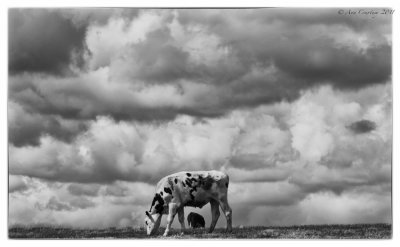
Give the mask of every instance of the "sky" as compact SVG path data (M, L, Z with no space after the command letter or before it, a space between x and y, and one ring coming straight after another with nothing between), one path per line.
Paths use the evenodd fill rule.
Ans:
M233 211L233 225L268 225L380 223L391 223L392 85L392 18L387 15L371 16L362 11L356 15L341 14L338 9L293 9L289 8L239 9L184 9L83 8L79 9L9 9L8 147L9 153L9 225L55 224L76 227L110 227L143 226L144 211L149 209L158 180L171 173L196 170L222 170L230 176L228 199ZM200 209L186 208L186 215L191 211L201 212L209 225L210 207ZM226 226L222 215L217 226Z

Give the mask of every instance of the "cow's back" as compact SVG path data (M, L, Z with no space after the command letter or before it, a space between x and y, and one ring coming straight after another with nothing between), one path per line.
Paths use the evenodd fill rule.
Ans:
M185 171L172 174L161 179L157 185L157 192L166 195L165 193L169 193L172 196L167 200L173 200L185 206L199 207L200 208L207 204L211 199L218 200L227 195L227 191L229 184L229 176L223 172L214 170L212 171Z

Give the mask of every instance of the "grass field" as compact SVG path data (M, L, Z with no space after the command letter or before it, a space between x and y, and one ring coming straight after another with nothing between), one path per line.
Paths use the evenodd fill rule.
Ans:
M160 228L158 235L150 237L153 239L202 239L206 238L219 239L229 239L233 238L244 239L390 239L392 234L392 226L389 224L358 224L356 225L311 225L299 226L277 227L252 227L234 228L231 233L226 233L224 229L216 229L212 234L206 233L206 229L197 229L195 230L189 229L182 235L178 229L174 229L169 237L163 237L162 234L164 229ZM18 227L16 226L9 229L9 238L14 239L119 239L123 238L128 239L146 239L151 238L146 235L144 228L118 228L96 229L76 229L70 228L42 226L30 227Z

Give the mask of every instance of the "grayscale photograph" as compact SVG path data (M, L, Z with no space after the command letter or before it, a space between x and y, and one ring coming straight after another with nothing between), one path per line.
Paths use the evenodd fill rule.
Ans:
M80 8L8 8L8 88L7 111L8 139L8 239L131 239L195 240L204 239L392 239L392 17L394 10L389 8Z

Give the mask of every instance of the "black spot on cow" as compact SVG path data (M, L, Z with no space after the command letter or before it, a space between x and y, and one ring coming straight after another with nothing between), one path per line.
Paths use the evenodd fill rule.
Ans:
M191 177L191 173L187 173L185 174L189 177Z
M164 191L167 193L171 194L172 196L172 192L170 188L164 187Z
M228 183L228 182L225 184L226 186L227 189L229 184Z
M161 190L160 195L163 196L163 192Z
M158 204L155 206L156 212L156 213L161 214L162 214L162 213L164 209L164 201L161 202L163 203Z
M202 182L202 187L204 190L208 190L212 187L213 181L213 179L209 177L205 178Z
M183 181L182 183L183 187L186 187L185 183Z
M164 201L160 194L156 193L154 199L153 199L151 207L149 211L151 211L152 208L155 204L156 213L160 213L160 215L163 211L164 207ZM156 206L155 203L158 202L158 203Z
M193 187L190 191L189 193L192 201L196 200L195 199L195 197L192 193L195 191L197 191L196 188L197 187Z
M189 179L193 182L197 182L198 181L194 178Z
M174 179L175 184L179 183L178 182L177 178Z
M192 187L192 183L191 180L187 178L185 181L185 182L188 187Z

